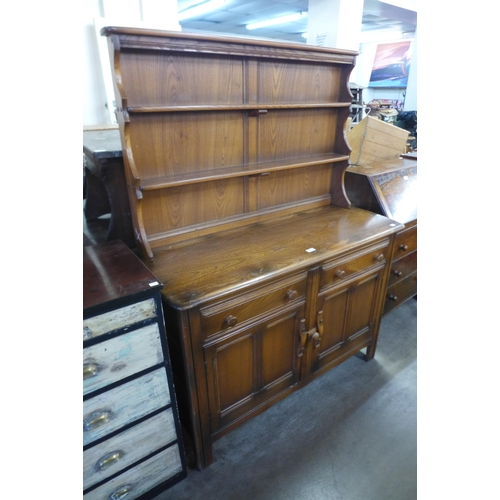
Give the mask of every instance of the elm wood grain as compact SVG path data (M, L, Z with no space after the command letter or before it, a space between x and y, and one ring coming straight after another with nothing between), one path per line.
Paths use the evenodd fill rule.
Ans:
M281 43L270 43L234 37L221 37L109 27L101 31L109 40L110 56L113 62L121 137L137 245L144 258L154 259L154 249L163 245L218 231L274 218L297 210L332 204L345 207L350 206L341 183L350 152L343 134L343 126L348 115L352 97L345 83L354 64L355 52ZM287 183L286 189L275 189L283 182ZM319 163L328 165L329 169L319 169ZM270 178L252 178L255 174Z
M354 208L350 209L329 206L297 213L290 216L202 237L157 249L154 260L145 262L148 267L164 284L163 295L170 305L178 309L192 308L208 300L223 298L227 294L264 281L282 276L284 272L289 273L316 266L328 259L348 253L363 245L375 242L402 229L403 225L392 220ZM311 248L315 249L311 252L306 252Z
M185 424L193 439L195 467L204 468L213 462L213 441L365 347L367 361L374 356L395 233L404 226L386 217L350 207L343 183L350 153L344 132L352 97L347 83L355 61L356 52L259 40L111 27L100 32L107 37L114 77L118 119L137 247L143 259L164 284L162 296L175 379Z
M329 206L242 228L226 231L161 248L147 265L164 283L167 334L182 375L177 374L176 385L181 389L184 414L190 416L187 426L194 437L198 468L204 468L213 461L212 442L234 428L353 354L366 347L368 360L374 355L378 330L378 322L386 281L386 267L391 255L393 233L404 226L389 219L358 209L346 209ZM318 342L312 339L318 328L318 315L321 310L325 316ZM331 269L347 269L345 278L325 274Z

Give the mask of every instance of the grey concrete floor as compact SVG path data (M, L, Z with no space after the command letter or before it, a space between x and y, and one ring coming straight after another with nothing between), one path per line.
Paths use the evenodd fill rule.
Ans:
M375 358L369 362L354 356L214 443L215 462L203 471L189 470L186 479L157 496L155 500L179 499L234 500L412 500L417 498L417 301L412 299L383 318Z

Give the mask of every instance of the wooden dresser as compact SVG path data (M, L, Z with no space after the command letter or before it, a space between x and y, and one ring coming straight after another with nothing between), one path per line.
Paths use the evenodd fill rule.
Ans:
M405 224L405 228L397 233L392 260L385 300L383 314L388 313L417 294L417 160L401 158L394 160L379 161L363 166L359 165L348 167L345 178L345 187L349 198L354 206L366 209L392 218Z
M160 296L162 286L138 258L120 240L99 245L84 247L83 272L84 289L83 300L83 499L90 500L150 498L186 477L186 467L179 420L164 329L164 321Z
M404 225L381 215L351 207L343 185L350 152L345 140L344 129L352 100L347 81L355 63L355 52L254 39L108 27L100 32L108 38L114 77L124 161L137 246L147 266L164 284L162 295L181 416L193 438L196 466L201 469L213 462L212 442L363 348L368 361L374 356L395 233Z

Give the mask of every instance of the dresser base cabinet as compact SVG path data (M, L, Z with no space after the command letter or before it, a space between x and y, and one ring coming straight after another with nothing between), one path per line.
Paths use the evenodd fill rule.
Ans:
M186 463L166 337L160 292L162 285L123 242L113 241L104 244L84 247L83 272L84 279L83 344L83 499L88 500L101 500L113 498L148 499L186 477Z
M213 462L212 444L215 440L361 350L366 349L366 360L374 357L395 231L403 226L391 220L362 210L326 207L279 220L200 238L187 245L181 244L159 249L148 267L166 283L162 293L166 318L166 326L182 417L193 439L196 463L192 465L201 469Z

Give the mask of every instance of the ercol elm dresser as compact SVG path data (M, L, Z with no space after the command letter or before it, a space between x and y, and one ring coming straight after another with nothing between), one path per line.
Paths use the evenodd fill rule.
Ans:
M99 245L84 247L83 264L84 289L83 298L83 499L91 500L147 499L186 477L186 466L166 340L160 292L162 286L157 279L123 242L117 240Z
M255 39L109 27L100 32L108 37L126 174L137 247L147 265L164 284L162 296L181 417L193 439L195 466L201 469L213 462L212 444L215 440L362 349L368 361L375 353L394 234L403 227L399 222L350 206L343 184L350 152L343 131L353 101L347 82L354 65L356 52Z
M401 158L392 160L378 161L364 165L351 166L347 169L345 179L345 189L350 200L354 206L366 209L392 218L405 224L404 229L398 232L396 236L384 305L383 314L388 313L417 294L417 160Z

